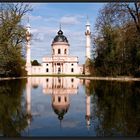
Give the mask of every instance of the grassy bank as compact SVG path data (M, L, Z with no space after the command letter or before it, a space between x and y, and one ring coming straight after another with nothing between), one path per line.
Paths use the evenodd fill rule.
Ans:
M107 80L120 81L140 81L140 78L136 78L125 76L127 77L100 77L86 76L82 77L84 76L80 77L77 77L81 79L95 80Z

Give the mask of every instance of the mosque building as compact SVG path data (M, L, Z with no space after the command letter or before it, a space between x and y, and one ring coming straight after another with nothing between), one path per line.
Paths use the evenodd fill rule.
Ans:
M30 30L31 26L28 24L26 27L27 30L26 35L26 43L27 41L26 50L26 66L27 74L30 75L44 75L63 74L68 74L72 75L79 74L83 74L83 65L79 65L79 63L78 56L71 56L69 52L70 45L68 40L61 29L61 26L60 28L53 40L51 46L52 53L51 56L46 56L42 58L42 62L41 66L32 66L31 63L31 53L30 49L31 47L30 43L31 39L31 34ZM86 29L86 34L85 32L86 38L86 58L90 58L90 25L88 21L87 20Z

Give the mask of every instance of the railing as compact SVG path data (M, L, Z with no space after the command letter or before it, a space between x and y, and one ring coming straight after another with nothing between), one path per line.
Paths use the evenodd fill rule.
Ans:
M49 62L56 61L60 62L67 61L78 61L78 57L71 56L69 57L62 56L60 57L44 57L43 59L43 63L45 61Z

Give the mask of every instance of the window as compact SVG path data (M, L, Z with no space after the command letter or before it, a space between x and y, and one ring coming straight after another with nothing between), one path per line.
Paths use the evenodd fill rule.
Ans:
M61 79L58 79L58 82L61 83Z
M58 97L58 102L61 102L61 97Z
M60 66L58 69L58 73L62 72L61 71Z
M65 96L65 102L67 102L67 98Z
M68 53L67 52L66 48L64 51L64 54Z
M57 63L57 65L60 65L60 63Z
M48 66L48 64L45 65Z
M58 50L58 54L61 54L61 50L59 48Z
M47 67L46 72L49 72L49 69Z
M50 80L47 78L46 81L47 82Z
M71 82L74 82L74 79L72 77Z
M73 63L70 65L73 66Z
M71 72L74 72L74 70L75 69L71 68Z
M53 54L55 54L55 50L53 48Z

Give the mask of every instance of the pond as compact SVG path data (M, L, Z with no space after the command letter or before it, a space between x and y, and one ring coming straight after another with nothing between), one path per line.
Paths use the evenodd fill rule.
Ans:
M68 136L66 137L75 136L84 136L88 137L95 136L95 137L102 136L140 136L140 82L128 82L106 81L85 80L74 77L29 77L26 79L8 80L0 81L0 135L9 137L18 136L28 137L33 136L37 137L46 136Z

